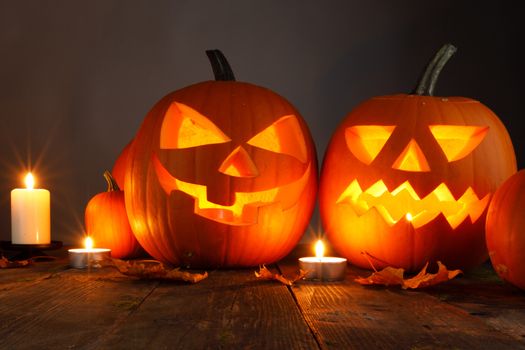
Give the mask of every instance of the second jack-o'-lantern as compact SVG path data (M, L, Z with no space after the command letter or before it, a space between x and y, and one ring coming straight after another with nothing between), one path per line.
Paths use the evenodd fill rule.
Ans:
M217 80L198 83L169 94L159 101L147 115L129 151L125 182L126 205L133 232L146 251L159 260L177 265L193 267L223 267L252 266L276 261L286 255L297 243L307 226L314 206L317 184L317 165L315 149L308 128L296 109L280 96L267 89L250 84L235 81L229 65L219 50L207 51Z
M322 170L320 190L320 211L326 234L336 250L358 266L370 268L371 263L377 268L388 266L401 267L412 271L420 269L425 263L440 260L450 268L467 268L478 264L487 258L484 230L485 217L491 195L502 182L516 171L516 161L512 144L506 129L494 113L478 101L461 97L435 97L431 95L440 70L456 49L451 45L446 45L437 54L427 68L415 93L371 98L360 105L347 116L337 129L326 152Z

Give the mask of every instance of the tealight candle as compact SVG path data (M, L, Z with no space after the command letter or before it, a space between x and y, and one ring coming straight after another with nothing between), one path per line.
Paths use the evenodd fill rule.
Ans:
M315 246L316 257L305 257L299 258L299 268L307 272L305 278L310 280L331 281L338 281L344 279L346 272L347 259L339 257L324 257L324 245L322 241L318 240Z
M50 227L50 194L48 190L44 189L34 189L35 180L32 174L28 173L25 178L26 189L19 188L11 190L11 219L12 225L11 238L12 244L51 244Z
M93 267L97 267L96 262L109 259L111 254L111 249L105 248L93 248L94 243L91 237L87 237L84 242L85 248L68 249L70 266L74 268L80 268L78 269L86 268L91 265Z

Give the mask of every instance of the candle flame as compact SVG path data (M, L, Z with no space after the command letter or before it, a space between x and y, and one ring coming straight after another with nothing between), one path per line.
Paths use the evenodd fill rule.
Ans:
M406 216L406 220L408 221L412 221L413 219L413 217L411 213L407 213Z
M25 177L24 181L27 189L32 189L34 188L35 180L31 172L29 172Z
M321 239L320 239L316 242L315 247L315 254L317 258L322 258L324 255L324 249L325 251L324 245Z
M84 241L84 245L86 249L92 249L94 245L93 239L92 238L88 236L89 237L86 237Z

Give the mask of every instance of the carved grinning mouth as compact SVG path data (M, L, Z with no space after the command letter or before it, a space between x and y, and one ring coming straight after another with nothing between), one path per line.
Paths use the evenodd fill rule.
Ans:
M207 189L205 185L194 184L177 179L167 171L154 153L152 159L156 174L163 189L169 196L172 191L179 191L188 195L194 198L194 213L205 218L230 225L252 225L257 223L259 211L259 207L270 205L279 205L282 211L294 206L304 189L308 181L310 173L311 165L308 166L302 176L297 180L282 186L272 188L267 190L250 192L235 192L235 200L233 204L229 206L222 205L211 202L207 199Z
M441 213L453 229L460 225L468 216L473 224L482 215L490 200L490 193L481 200L470 186L459 199L455 199L446 185L442 183L424 198L420 198L409 182L405 182L390 192L383 181L379 180L367 189L363 191L356 178L343 192L337 201L338 204L349 203L358 215L362 215L372 208L376 208L385 221L392 226L403 218L409 220L415 228L421 227L434 219Z

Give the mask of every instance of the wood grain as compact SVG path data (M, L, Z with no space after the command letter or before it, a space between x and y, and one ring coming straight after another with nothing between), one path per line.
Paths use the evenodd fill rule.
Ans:
M488 262L472 271L467 272L463 277L438 286L428 291L428 293L437 297L442 301L455 306L480 319L490 326L522 343L525 343L525 292L499 279L499 278Z
M69 269L35 281L10 283L8 288L0 291L0 348L13 349L83 348L94 341L101 335L116 326L120 326L133 309L137 308L146 296L157 286L157 282L143 282L121 277L118 273L110 269L87 271Z
M162 348L201 349L317 349L317 345L287 288L283 285L272 281L255 280L253 270L211 271L209 278L196 285L177 286L164 283L158 286L141 306L127 319L125 327L121 327L109 336L100 340L97 344L103 348L121 349L138 348L158 349Z
M503 319L496 322L487 322L487 317L471 313L466 308L446 302L439 297L439 288L431 289L435 294L425 290L419 291L407 291L396 288L373 288L360 286L352 280L358 275L365 276L371 272L350 267L345 281L332 283L307 282L303 281L293 286L292 291L305 318L317 336L322 348L367 349L476 349L525 349L525 342L502 330ZM297 267L293 260L278 264L284 274L292 274ZM521 329L524 325L523 320L524 310L516 311L520 316L514 319L509 312L504 318L509 322L519 320L519 326L513 326ZM471 295L457 292L469 301ZM493 309L497 309L499 304L495 303ZM499 329L494 323L502 325ZM519 304L523 304L522 296Z
M525 349L525 292L500 281L488 264L459 278L429 289L407 291L396 288L376 288L364 287L352 281L357 275L366 276L371 272L349 267L345 281L332 283L299 281L291 288L273 281L260 281L253 276L254 269L209 271L209 278L197 284L142 281L121 275L113 269L74 270L68 267L67 260L63 257L54 262L39 262L28 268L0 270L0 349L65 349L69 348L92 349L348 349ZM277 264L280 270L291 277L297 270L297 257L309 254L298 248L290 258Z

